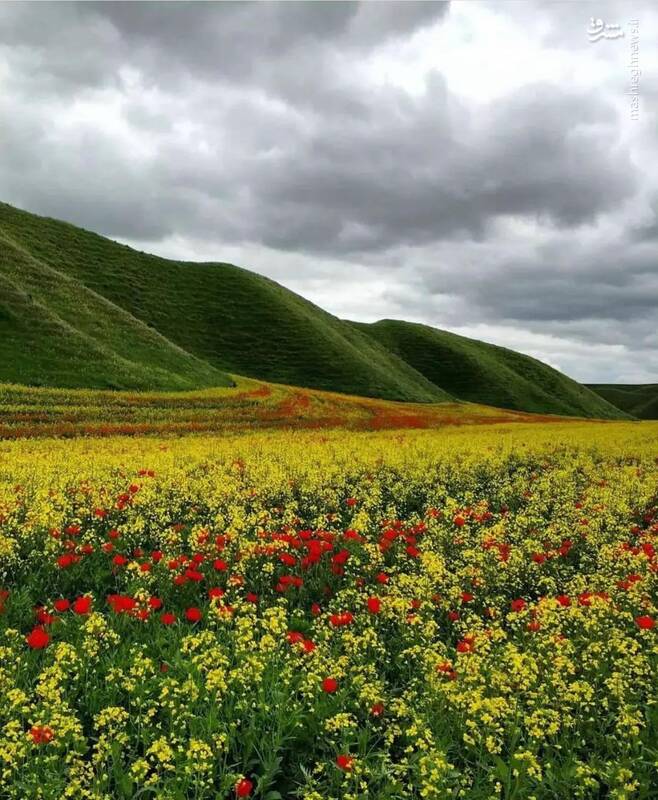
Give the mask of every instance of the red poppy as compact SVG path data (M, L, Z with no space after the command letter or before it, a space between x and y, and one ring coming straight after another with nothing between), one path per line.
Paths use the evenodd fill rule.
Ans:
M50 640L50 637L43 627L35 627L26 637L26 642L31 649L41 649L46 648Z
M654 619L647 615L643 615L635 618L635 622L637 626L641 629L648 630L654 628L656 623Z
M351 612L347 611L339 614L332 614L330 617L330 623L335 627L339 627L348 625L352 623L354 618Z
M67 568L73 564L76 560L75 556L69 554L65 554L57 557L57 565L62 569Z
M354 507L357 503L357 499L353 497L350 497L345 500L346 505L349 507Z
M241 798L248 797L251 793L253 788L253 784L248 778L243 778L235 784L235 792L237 797Z
M568 607L571 605L571 601L568 595L557 595L556 600L560 605L564 607Z
M535 632L539 631L541 627L541 624L536 620L532 620L527 626L528 630L534 633Z
M336 762L337 766L342 770L346 771L350 771L352 768L354 760L351 756L345 754L337 755Z
M128 559L125 555L118 554L113 557L112 562L114 565L118 566L122 566L128 563Z
M389 581L389 577L385 572L381 572L377 574L376 579L377 582L383 584L387 584Z
M84 615L88 614L91 610L92 604L92 598L88 596L81 596L74 601L72 605L72 609L75 613L80 615Z
M457 527L461 527L465 525L465 520L463 516L459 515L458 515L454 517L453 522Z
M191 607L185 611L185 615L187 620L194 623L199 622L202 618L202 613L199 609L195 607Z
M49 743L54 738L54 732L49 726L34 726L30 729L29 733L34 743L40 745Z
M468 653L473 652L474 648L474 638L470 636L465 637L457 643L456 648L457 652L462 653Z
M157 610L161 608L163 604L161 599L157 597L151 597L148 602L150 609Z
M216 559L213 564L215 570L218 571L226 571L228 568L228 563L220 559Z
M174 624L176 620L176 615L170 612L166 612L161 615L160 619L163 624L168 626Z
M462 603L466 604L470 602L474 599L474 595L472 593L468 592L462 592L461 597Z
M367 605L368 609L371 614L376 614L380 613L381 609L381 600L377 597L369 597L367 601Z
M522 611L526 608L526 604L525 599L519 598L511 601L511 610L518 613Z
M371 714L378 717L383 715L385 708L383 703L374 703L371 708Z
M322 688L325 693L335 693L338 689L338 681L333 678L325 678L323 681Z

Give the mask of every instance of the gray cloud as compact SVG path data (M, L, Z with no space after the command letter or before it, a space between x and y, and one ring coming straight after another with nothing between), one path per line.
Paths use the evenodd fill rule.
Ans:
M616 341L653 370L658 301L655 220L652 201L658 194L654 139L647 125L632 128L625 117L623 53L617 41L588 45L583 31L590 13L589 4L511 4L369 3L108 3L0 4L0 116L0 192L3 199L160 252L240 261L312 295L331 310L344 313L335 286L358 273L361 286L378 286L382 312L455 328L472 326L482 337L505 340L524 330L551 362L578 373L584 347L612 347ZM457 59L465 47L482 60L465 69L481 70L482 89L432 59L443 46ZM531 41L535 49L529 76L496 72L497 64ZM602 380L629 373L615 365L619 354L606 350L591 359ZM610 2L598 14L615 23L640 12ZM370 316L366 299L345 309L351 316ZM477 22L485 18L498 26L496 36L483 36ZM615 55L606 80L596 78L607 53ZM655 95L655 81L644 75L645 103ZM643 55L646 70L655 55L647 35ZM574 62L574 80L565 80L560 62ZM646 19L653 19L650 4L638 4ZM402 71L424 53L425 64Z

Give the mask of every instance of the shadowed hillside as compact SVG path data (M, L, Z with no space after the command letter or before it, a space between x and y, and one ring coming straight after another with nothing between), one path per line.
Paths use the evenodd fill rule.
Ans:
M612 404L626 412L640 419L658 419L658 384L631 385L615 384L592 384L587 386Z
M504 408L540 413L607 418L618 418L624 416L619 410L580 384L538 360L505 348L470 339L423 325L391 320L384 320L370 325L359 323L355 325L402 358L426 377L459 399Z

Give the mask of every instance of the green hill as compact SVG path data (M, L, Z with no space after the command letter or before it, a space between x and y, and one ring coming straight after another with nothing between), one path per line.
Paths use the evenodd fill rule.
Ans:
M383 321L370 325L342 321L271 280L231 264L181 262L149 255L64 222L37 216L0 203L0 382L67 387L178 390L232 385L231 373L277 383L392 400L434 403L457 399L520 411L611 418L627 416L601 397L539 361L512 351L417 324Z
M587 388L538 360L511 350L419 324L389 320L383 320L373 324L353 323L359 330L367 333L384 346L402 358L431 381L459 399L504 408L540 413L607 418L619 418L625 416L622 412Z
M449 399L447 394L366 335L271 280L229 264L177 262L145 254L69 224L24 212L0 203L0 233L3 255L0 259L0 333L4 333L0 354L0 380L68 386L147 388L174 388L228 384L225 371L276 382L388 399L433 402Z
M38 260L6 237L0 228L0 380L35 385L76 387L154 389L186 389L205 386L226 386L232 383L228 376L182 350L122 309L88 289L78 281Z
M611 403L629 414L641 419L658 419L658 384L629 385L617 384L589 384L589 388Z

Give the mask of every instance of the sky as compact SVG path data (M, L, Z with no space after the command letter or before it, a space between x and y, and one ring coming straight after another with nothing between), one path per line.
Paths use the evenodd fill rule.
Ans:
M179 259L232 262L271 277L342 318L366 321L389 318L417 321L523 351L585 382L658 383L658 5L653 0L610 2L481 2L457 2L0 3L0 199L33 212L63 219L150 252Z

